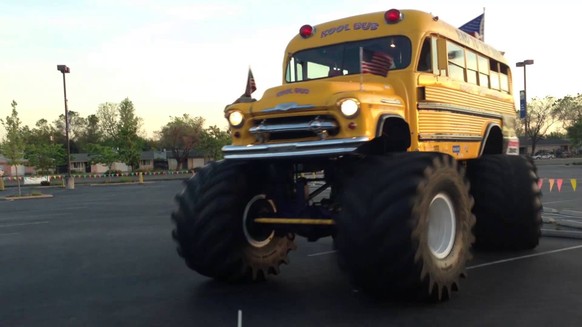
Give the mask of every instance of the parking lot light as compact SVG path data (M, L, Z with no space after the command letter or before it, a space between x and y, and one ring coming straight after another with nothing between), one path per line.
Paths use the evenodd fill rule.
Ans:
M66 90L66 81L65 74L70 73L70 68L65 65L57 65L57 70L62 73L63 81L64 96L65 114L65 130L67 153L67 164L66 187L68 189L74 189L74 179L71 174L71 156L70 149L69 126L69 120L67 99Z

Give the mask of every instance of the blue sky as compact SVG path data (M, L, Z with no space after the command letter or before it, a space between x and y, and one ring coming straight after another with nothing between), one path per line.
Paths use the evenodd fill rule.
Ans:
M259 98L265 90L280 83L282 59L285 46L303 24L314 24L351 15L391 9L418 9L433 13L453 25L460 26L485 11L485 42L504 52L511 64L526 59L535 59L535 64L527 68L528 98L534 97L576 95L582 91L578 76L582 76L582 65L571 65L578 61L575 22L579 21L577 5L558 0L549 3L535 0L525 3L496 0L466 1L445 0L439 1L347 1L279 1L259 0L235 1L163 0L0 0L0 118L10 114L10 104L13 99L17 101L19 114L24 123L32 127L38 119L43 118L53 121L64 111L62 76L56 69L56 64L67 64L72 72L66 76L69 108L85 116L95 113L99 104L105 102L119 102L126 97L133 101L138 115L144 119L144 129L149 137L170 120L170 116L180 116L184 113L205 117L208 125L226 126L222 109L244 91L248 66L252 68L258 88L254 95ZM515 93L523 87L523 69L513 67Z

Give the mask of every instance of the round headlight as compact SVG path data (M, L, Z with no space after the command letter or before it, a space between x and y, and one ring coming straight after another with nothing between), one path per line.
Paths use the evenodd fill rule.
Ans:
M353 99L346 99L340 103L340 109L343 115L347 117L347 118L351 118L357 114L359 110L359 102Z
M229 122L232 127L238 127L241 125L242 125L244 118L243 114L239 111L235 110L236 111L233 111L229 114L228 119Z

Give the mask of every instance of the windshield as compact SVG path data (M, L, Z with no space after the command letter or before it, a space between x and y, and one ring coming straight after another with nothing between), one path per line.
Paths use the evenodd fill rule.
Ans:
M411 42L406 36L390 36L387 37L337 44L300 51L296 53L291 57L287 66L286 81L290 83L314 79L318 79L345 75L360 74L362 63L376 62L374 58L379 55L387 60L379 62L382 67L377 67L370 73L386 76L388 70L394 70L406 68L410 64L411 58ZM364 73L370 72L364 68Z

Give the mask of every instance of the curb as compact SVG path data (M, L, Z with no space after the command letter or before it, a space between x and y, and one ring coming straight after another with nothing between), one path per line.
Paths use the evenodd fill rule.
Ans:
M579 218L578 217L582 218L582 211L573 210L565 209L566 210L561 210L560 213L562 214L571 216L575 217Z
M582 229L582 222L575 221L569 220L559 220L555 222L555 224L560 226L569 227L573 228Z
M542 236L551 237L572 238L578 239L582 239L582 231L566 230L541 229L541 233L542 231Z
M542 212L551 213L559 213L560 211L556 209L547 207L543 205Z
M580 211L566 209L562 210L552 209L554 208L548 208L544 207L543 213L563 215L560 217L542 217L544 223L551 224L557 226L569 227L571 228L582 229L582 221L578 220L582 218L582 212Z
M39 195L22 196L8 197L3 197L4 200L9 201L25 200L32 199L36 199L53 198L53 195L51 194L43 194Z
M577 218L582 218L582 211L567 209L560 210L552 208L547 207L543 207L543 208L542 212L547 213L560 214Z
M138 185L151 184L156 182L150 181L148 182L133 182L115 183L105 183L87 184L91 187L106 186L112 186L131 185Z

